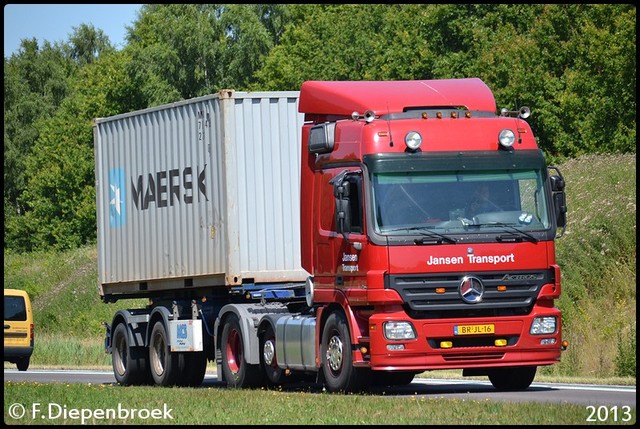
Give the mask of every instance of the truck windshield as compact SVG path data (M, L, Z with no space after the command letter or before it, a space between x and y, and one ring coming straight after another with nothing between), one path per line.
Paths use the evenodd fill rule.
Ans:
M544 191L542 171L534 169L512 170L514 169L485 171L448 171L375 172L372 176L376 226L377 233L389 235L412 233L418 227L436 231L440 230L450 233L464 233L505 231L505 227L522 231L547 230L551 225L550 216Z

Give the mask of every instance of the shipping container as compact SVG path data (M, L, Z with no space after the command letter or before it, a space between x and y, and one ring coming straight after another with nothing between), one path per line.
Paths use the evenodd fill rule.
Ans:
M299 218L300 196L300 137L304 115L298 112L298 92L240 92L225 90L215 94L106 118L97 118L94 123L98 236L98 277L101 296L142 297L154 291L254 283L304 281L308 275L301 266Z

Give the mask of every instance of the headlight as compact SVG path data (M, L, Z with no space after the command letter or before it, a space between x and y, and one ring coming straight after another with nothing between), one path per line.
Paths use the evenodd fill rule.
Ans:
M415 131L411 131L406 134L405 139L405 143L408 148L413 151L417 150L420 146L422 143L422 139L421 134Z
M515 141L515 133L510 129L504 129L500 131L499 136L499 142L501 146L505 148L508 148L512 147Z
M391 340L410 340L416 338L416 334L412 324L408 322L384 322L384 334L386 339Z
M538 317L534 318L530 331L530 334L534 335L551 334L556 332L556 328L557 320L553 315L549 317Z

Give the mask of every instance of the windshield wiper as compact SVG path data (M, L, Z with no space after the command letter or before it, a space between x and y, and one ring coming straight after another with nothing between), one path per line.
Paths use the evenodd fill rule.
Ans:
M510 224L499 222L487 222L489 223L475 224L469 224L465 226L472 227L498 227L507 228L502 232L514 232L518 234L515 238L521 240L525 238L529 241L536 243L539 241L536 237ZM497 239L499 241L516 241L514 238L513 236L498 236Z
M415 227L397 228L384 231L387 232L410 231L417 231L425 237L429 238L434 239L430 241L423 238L416 238L414 241L415 244L441 244L444 242L455 244L458 242L453 238L440 234L430 230L430 227L424 226L413 226Z

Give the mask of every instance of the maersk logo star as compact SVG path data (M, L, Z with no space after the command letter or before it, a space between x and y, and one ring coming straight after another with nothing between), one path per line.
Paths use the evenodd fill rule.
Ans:
M126 221L125 198L125 179L124 170L121 168L116 168L109 171L109 205L110 227L117 228L123 226Z

